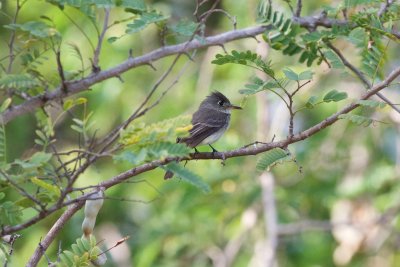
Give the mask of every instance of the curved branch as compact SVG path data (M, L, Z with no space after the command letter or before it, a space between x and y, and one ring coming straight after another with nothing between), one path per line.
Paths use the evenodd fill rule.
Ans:
M101 182L98 186L109 188L139 174L149 171L173 161L200 160L221 159L225 159L244 156L255 155L265 152L278 147L285 148L289 145L303 140L319 132L325 128L331 125L339 120L339 116L350 112L360 105L355 101L336 113L330 116L321 122L293 136L281 141L268 143L262 143L258 146L245 146L241 148L229 151L214 153L210 152L194 153L185 158L168 157L162 160L156 160L139 166L119 174L105 181ZM60 206L53 206L22 224L12 226L4 227L1 232L1 236L2 236L16 232L36 223L50 214L60 209ZM385 80L376 85L370 90L363 94L359 99L362 100L366 100L381 90L389 86L400 74L400 67L398 67L389 74ZM93 191L81 197L82 201L93 193ZM76 203L76 199L69 202L72 203Z
M69 207L60 217L54 224L45 237L42 241L40 241L38 246L29 261L26 266L36 266L43 255L44 253L53 241L55 238L58 232L62 229L65 224L76 212L82 208L85 202L84 201L80 201Z
M246 146L232 151L213 153L214 152L197 153L193 153L184 158L169 157L162 160L156 160L139 166L129 170L100 183L96 188L100 187L109 188L139 174L149 171L173 161L177 161L217 159L224 159L235 157L255 155L265 152L278 147L285 148L289 145L305 139L317 133L323 129L331 125L339 120L339 116L350 112L360 105L355 101L336 113L330 116L323 121L313 126L306 130L279 142L264 143L257 147L253 146ZM65 205L72 204L62 215L53 226L52 228L39 245L27 266L36 266L41 257L50 244L54 239L57 232L61 230L62 226L83 206L85 200L99 189L96 189L76 199L68 201ZM360 99L364 100L369 98L388 86L394 80L400 75L400 66L389 74L386 79L361 96ZM21 229L20 225L3 229L2 234L9 234ZM53 207L47 211L47 216L59 208ZM36 218L32 224L40 220Z
M244 38L253 37L262 33L269 27L267 26L255 26L238 30L234 30L213 36L208 37L203 40L194 40L176 45L167 46L155 50L147 54L134 58L130 58L118 65L109 69L95 73L93 73L82 79L66 82L68 89L68 93L63 93L61 86L58 87L53 91L32 98L19 105L12 107L6 111L0 116L0 120L5 124L17 117L21 115L29 113L51 101L66 97L81 92L102 81L114 77L118 77L123 73L133 68L144 65L148 65L152 62L171 55L185 52L196 49L219 45L235 40Z

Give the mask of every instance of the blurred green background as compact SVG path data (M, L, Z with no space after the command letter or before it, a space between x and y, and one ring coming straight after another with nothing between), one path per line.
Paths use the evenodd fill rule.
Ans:
M310 138L289 147L297 161L277 165L271 172L275 181L275 196L279 223L294 225L300 222L316 221L327 224L337 221L351 221L352 224L321 230L308 230L279 235L277 258L280 266L399 266L400 226L397 212L382 223L376 223L391 208L398 209L400 195L398 162L400 158L399 122L400 116L387 107L369 115L386 123L375 123L368 127L357 126L343 120ZM213 188L210 194L204 194L198 189L176 178L168 181L163 180L164 171L158 169L135 177L106 191L106 195L117 200L107 199L98 216L94 233L105 247L110 247L124 236L131 236L125 243L109 252L107 266L200 266L257 266L265 251L265 224L259 173L255 168L258 156L228 159L224 167L220 161L190 161L186 167L200 175ZM194 112L203 98L214 90L219 90L229 97L232 102L243 105L243 111L233 113L230 130L214 145L220 151L235 149L255 141L279 140L287 137L288 117L286 109L275 95L263 93L245 99L239 92L251 76L258 75L253 70L237 65L216 66L210 63L216 54L224 52L220 46L196 52L193 63L185 56L181 57L177 65L155 95L154 100L173 82L183 68L184 74L159 105L136 122L150 123ZM88 109L93 111L96 135L102 136L129 116L144 99L152 86L173 61L172 56L153 63L157 71L145 65L120 75L123 81L113 78L97 84L88 91L79 95L88 98ZM41 15L50 17L63 37L61 58L66 72L80 69L80 63L70 45L79 46L85 60L85 67L90 67L91 50L88 41L71 21L57 8L43 1L29 0L21 11L19 22L35 20ZM105 40L100 59L101 68L106 69L117 65L127 58L131 48L135 57L160 47L159 32L152 24L142 32L125 36L111 44ZM355 77L341 71L334 71L323 65L311 68L315 73L313 81L294 100L303 105L311 95L321 95L332 89L348 92L350 99L355 99L365 90ZM16 118L6 126L9 160L17 158L33 147L36 124L33 113ZM32 254L34 249L61 213L57 213L23 231L16 243L10 266L23 266ZM225 45L226 50L247 50L256 51L272 62L274 70L278 72L285 66L298 71L305 71L307 66L297 63L297 57L289 57L271 49L258 37L235 41ZM80 177L75 186L81 187L98 183L130 168L129 164L116 163L108 159L99 161ZM256 8L258 1L224 0L220 6L236 17L238 29L255 25ZM326 104L299 114L295 122L295 133L319 122L350 101ZM54 261L60 241L63 249L67 249L81 234L82 210L68 222L46 254ZM193 20L194 1L173 0L169 1L147 1L158 10L171 15L171 21L182 19ZM66 150L76 146L78 136L70 127L71 120L67 115L56 127L57 146ZM206 33L210 35L232 30L232 22L221 14L214 14L207 25ZM82 13L67 6L65 13L96 43L93 26ZM335 5L337 1L304 1L303 15L315 15L323 5ZM15 8L15 1L2 1L0 24L8 24ZM57 82L58 76L54 55L48 51L49 63L41 66L41 71ZM357 64L358 60L351 45L339 40L338 44L351 61ZM124 27L116 26L106 34L106 38L123 35ZM111 21L127 17L121 8L111 12ZM395 86L385 90L385 94L392 99L400 99ZM11 31L1 27L1 40L8 40ZM399 51L391 51L393 66L398 63ZM284 1L277 1L275 8L288 11ZM1 57L7 54L6 42L0 42ZM23 217L29 218L33 212L26 210ZM209 147L200 147L199 151L209 151ZM72 111L77 114L83 111L78 108ZM47 266L44 258L40 265ZM104 13L99 11L99 19Z

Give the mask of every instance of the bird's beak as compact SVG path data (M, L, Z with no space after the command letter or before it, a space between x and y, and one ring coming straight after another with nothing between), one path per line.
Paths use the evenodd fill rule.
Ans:
M234 105L231 105L227 106L227 109L236 109L241 110L242 108L242 107Z

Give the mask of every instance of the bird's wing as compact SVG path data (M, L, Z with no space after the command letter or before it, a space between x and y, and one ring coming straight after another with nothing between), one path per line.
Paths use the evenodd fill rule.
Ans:
M221 112L217 112L214 110L201 110L203 111L198 111L193 115L192 122L193 128L189 131L191 136L184 138L180 141L185 143L191 147L195 147L208 137L213 134L226 127L229 120L229 114ZM212 114L212 116L209 115Z
M219 131L222 128L215 125L204 123L196 123L190 131L190 136L188 137L182 138L180 142L184 142L185 143L190 147L195 147L198 145L205 139L211 135Z

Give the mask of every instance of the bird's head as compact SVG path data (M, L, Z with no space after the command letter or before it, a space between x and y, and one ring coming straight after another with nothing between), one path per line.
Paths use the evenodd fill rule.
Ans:
M212 106L213 109L216 109L226 113L231 113L229 112L233 109L243 109L239 106L238 106L231 104L229 100L226 96L221 93L217 91L214 91L213 93L206 98L203 102L208 105Z

